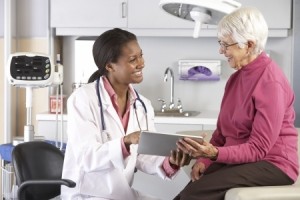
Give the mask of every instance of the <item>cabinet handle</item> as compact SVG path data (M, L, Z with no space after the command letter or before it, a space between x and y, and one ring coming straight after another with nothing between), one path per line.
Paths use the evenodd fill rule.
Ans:
M226 0L222 0L223 3L227 4L236 8L237 8L241 5L240 4L239 2L230 1Z
M122 2L122 18L126 18L127 14L127 9L125 8L127 8L126 4L127 6L126 2Z

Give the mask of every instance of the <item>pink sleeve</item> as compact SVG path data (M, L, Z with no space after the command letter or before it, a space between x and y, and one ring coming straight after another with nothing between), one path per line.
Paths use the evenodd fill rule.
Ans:
M175 169L171 166L169 162L169 158L167 157L166 157L163 163L162 167L167 176L170 177L176 173L179 169L179 167L175 168Z
M121 141L122 153L124 158L128 157L130 154L130 152L128 152L126 147L124 143L124 139L123 137Z
M283 124L284 120L284 115L289 115L292 113L287 113L286 106L287 105L286 98L286 94L284 88L278 83L274 84L271 82L267 84L260 84L259 87L257 86L255 97L255 106L256 108L254 117L249 138L246 142L240 142L240 144L233 145L229 145L225 147L219 147L217 162L232 164L236 164L250 162L255 162L263 159L266 155L274 146L279 137L281 129L286 124Z
M198 162L202 162L205 166L205 170L206 169L213 163L213 161L207 158L200 158L196 160L197 164Z

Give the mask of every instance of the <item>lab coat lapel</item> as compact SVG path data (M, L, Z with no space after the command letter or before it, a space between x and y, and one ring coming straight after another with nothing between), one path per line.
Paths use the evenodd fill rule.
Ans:
M106 123L110 123L108 122L112 120L115 122L112 124L116 124L118 129L123 133L124 136L125 134L125 132L123 126L119 117L116 111L111 102L105 102L107 103L103 103L103 109L106 114L106 116L105 114L107 120L105 121L109 121Z
M124 161L125 168L123 169L124 175L126 179L128 184L131 186L133 181L133 176L136 163L137 155L137 151L135 145L131 145L130 147L130 151L131 155L127 157ZM106 118L110 118L115 121L118 127L118 128L123 135L125 135L125 132L123 126L119 117L117 113L110 100L111 99L107 100L107 98L104 99L107 101L103 101L103 108L105 113L107 113L107 115L110 115ZM129 119L129 123L131 123L130 121ZM116 133L112 133L110 134L114 134ZM132 116L129 117L132 118Z
M108 126L109 121L112 120L115 122L111 124L117 124L117 127L124 136L125 134L124 129L120 119L115 109L105 88L104 87L103 81L101 77L99 86L100 88L100 93L102 101L103 110L104 118L106 126ZM113 134L112 132L111 134Z

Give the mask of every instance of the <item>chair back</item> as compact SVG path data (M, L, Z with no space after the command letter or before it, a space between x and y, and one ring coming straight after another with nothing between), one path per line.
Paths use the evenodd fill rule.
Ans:
M19 187L24 181L35 180L50 180L61 179L64 155L61 151L54 146L48 143L41 141L35 141L31 142L27 142L19 144L13 149L12 156L12 162L15 172L17 184ZM50 199L59 195L60 195L60 185L37 185L29 185L21 194L21 199L39 200Z

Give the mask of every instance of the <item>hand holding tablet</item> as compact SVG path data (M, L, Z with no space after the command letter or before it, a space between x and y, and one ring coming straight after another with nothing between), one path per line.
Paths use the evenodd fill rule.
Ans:
M176 150L177 148L176 142L185 137L196 139L200 142L203 141L203 137L201 135L197 136L193 135L179 134L163 133L146 131L142 131L140 137L139 144L137 152L140 154L156 155L161 156L169 156L171 151L172 150Z

